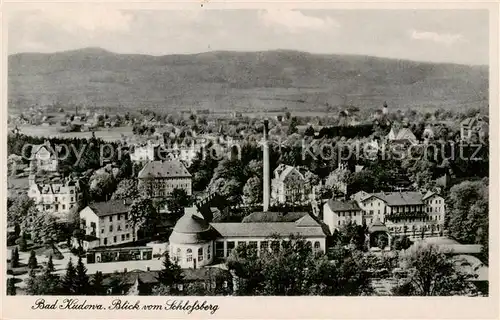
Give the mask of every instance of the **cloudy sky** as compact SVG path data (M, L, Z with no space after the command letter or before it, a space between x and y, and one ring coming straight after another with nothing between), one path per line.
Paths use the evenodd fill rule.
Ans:
M253 51L275 49L289 49L320 53L347 53L416 60L473 64L488 64L489 51L488 46L488 12L484 10L443 10L439 11L417 10L231 10L154 11L115 10L94 6L90 7L76 7L71 10L55 10L49 7L41 11L16 11L9 16L9 52L53 52L88 47L99 47L119 53L138 53L158 55L177 53L196 53L217 50Z

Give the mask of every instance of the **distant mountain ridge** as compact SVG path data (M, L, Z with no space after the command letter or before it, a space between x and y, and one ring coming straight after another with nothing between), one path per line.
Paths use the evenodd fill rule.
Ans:
M118 54L99 48L86 48L77 50L53 53L21 53L8 56L8 84L9 100L14 104L49 104L54 102L83 104L110 107L154 107L166 109L195 109L264 111L280 109L322 111L325 107L348 103L364 108L379 107L385 101L398 108L421 107L463 108L488 106L488 67L420 62L352 55L318 54L287 50L248 52L218 51L195 54L154 56L138 54Z

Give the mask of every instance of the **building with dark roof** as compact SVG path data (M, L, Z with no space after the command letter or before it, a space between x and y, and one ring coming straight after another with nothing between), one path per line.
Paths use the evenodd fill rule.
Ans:
M356 201L338 201L331 199L325 203L323 210L323 220L328 226L331 232L345 224L352 222L362 226L363 220L363 213L361 209L358 205Z
M139 184L139 188L143 194L149 197L162 198L167 197L175 188L185 190L188 195L192 195L192 177L182 162L175 160L168 161L152 161L146 164L144 168L138 173Z
M110 201L91 203L80 212L80 218L82 221L82 227L87 235L95 237L95 241L84 241L84 249L89 249L101 246L108 246L132 242L137 239L137 226L135 227L128 221L128 215L131 203L124 200L110 200Z
M398 235L405 234L415 237L423 235L437 235L443 231L445 216L445 199L435 192L428 192L424 194L420 192L387 192L369 193L361 191L352 196L352 201L339 201L329 200L324 206L324 221L329 227L331 232L343 225L349 222L353 222L357 224L365 224L369 226L377 221L386 226L390 233Z

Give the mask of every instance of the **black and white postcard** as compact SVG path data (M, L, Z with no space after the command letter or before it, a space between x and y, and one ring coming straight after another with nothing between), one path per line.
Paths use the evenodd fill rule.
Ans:
M201 1L186 3L3 3L3 143L2 154L3 208L3 315L4 319L83 318L109 319L156 318L498 318L498 38L499 3L442 4L278 3L243 4Z

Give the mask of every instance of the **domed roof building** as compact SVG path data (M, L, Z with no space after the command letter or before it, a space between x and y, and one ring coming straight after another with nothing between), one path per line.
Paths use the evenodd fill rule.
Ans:
M169 239L170 245L170 258L173 262L177 262L182 268L196 268L208 265L213 262L213 241L216 237L213 229L210 225L199 212L196 207L185 208L185 213L177 222Z

